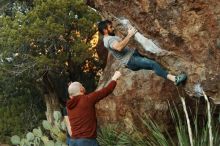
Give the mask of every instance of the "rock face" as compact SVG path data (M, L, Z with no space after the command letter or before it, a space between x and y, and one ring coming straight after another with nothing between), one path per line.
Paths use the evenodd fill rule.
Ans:
M110 57L108 61L102 77L100 81L100 87L106 84L116 69L121 69L123 76L119 81L117 86L112 95L100 102L97 106L98 116L100 121L123 122L128 128L131 123L138 125L137 115L145 113L149 114L160 123L165 123L169 122L168 117L169 112L168 107L167 100L178 100L178 95L189 97L197 96L194 90L194 86L198 83L200 83L207 95L217 100L220 100L220 14L220 1L214 0L201 0L197 1L189 0L116 0L90 0L94 7L102 14L104 19L111 19L115 17L125 17L143 34L148 38L155 40L159 43L162 48L172 53L168 55L160 56L150 55L173 74L177 74L184 70L188 75L188 79L185 85L177 88L172 83L157 76L151 71L142 70L135 72L120 67L117 61ZM142 51L141 47L136 44L131 44Z

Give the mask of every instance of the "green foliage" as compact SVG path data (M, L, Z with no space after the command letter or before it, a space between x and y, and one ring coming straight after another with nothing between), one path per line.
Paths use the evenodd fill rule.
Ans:
M150 134L146 139L144 142L142 139L142 143L146 143L147 145L158 146L169 146L170 144L170 143L167 139L166 135L164 135L164 134L158 125L152 120L145 115L146 116L145 119L142 119L143 124L145 125Z
M98 134L98 140L101 145L110 146L125 146L123 145L130 146L177 146L175 145L184 146L189 146L190 142L188 133L187 128L187 124L186 119L180 116L181 111L177 109L175 105L170 109L171 116L173 120L174 128L176 133L174 135L172 130L171 133L161 130L160 126L147 116L140 118L146 128L144 131L148 131L147 134L140 131L144 129L139 130L139 129L134 127L135 130L132 132L128 132L123 129L120 129L120 127L110 125L102 128ZM209 145L209 129L207 123L206 117L199 117L198 106L191 116L193 121L192 125L193 137L193 146L205 146ZM216 130L213 130L213 145L216 146L220 145L220 140L219 135L220 137L219 126L217 122L213 122L211 128Z
M15 135L11 137L11 141L13 145L17 145L20 144L21 140L20 142L20 137L16 135Z
M53 114L55 121L56 122L60 122L62 116L60 112L58 111L54 111L54 116Z
M66 138L65 132L63 129L59 129L60 125L65 122L63 120L62 122L62 117L58 116L58 117L59 118L55 119L56 125L51 125L48 121L44 120L42 123L43 128L46 130L44 134L41 129L41 128L31 130L33 131L26 134L26 138L22 138L20 141L20 137L16 135L11 137L11 142L13 145L26 146L34 145L35 146L43 146L41 145L48 146L66 146L65 142ZM54 113L54 117L61 114L61 113L57 111L55 112ZM46 131L49 131L49 135L48 135Z
M101 128L98 134L98 140L101 146L102 145L116 145L117 143L118 137L118 133L116 132L117 126L113 125L109 125L105 127L103 127Z
M3 75L1 75L5 73L0 70L0 118L0 141L3 142L8 143L10 137L15 134L21 135L25 132L27 132L31 129L32 129L40 123L38 122L44 118L45 118L43 111L45 110L45 107L42 98L38 98L42 96L39 91L39 90L34 87L32 83L33 83L33 80L29 80L27 76L19 77L16 78L13 76L8 75L7 77ZM23 79L27 81L28 82L22 82Z
M43 115L44 108L42 105L43 103L41 99L40 102L37 96L29 95L24 95L22 96L16 96L16 98L10 97L0 98L0 136L1 142L5 142L8 143L10 137L15 134L22 135L23 135L23 133L28 131L38 125L40 120L46 117ZM32 96L32 99L28 97ZM22 91L18 91L16 92L20 92ZM13 92L10 94L14 94Z
M32 80L31 82L36 89L37 84L36 80L42 79L43 75L49 71L57 74L58 76L69 75L70 80L76 80L86 83L84 87L89 87L89 90L93 89L96 82L96 73L101 69L98 60L93 57L95 52L94 49L89 50L88 48L91 48L90 42L97 30L93 25L101 18L93 11L80 1L70 0L71 1L59 0L52 1L50 0L41 0L37 1L34 1L33 6L27 9L26 13L21 13L21 11L17 10L17 7L23 6L23 3L16 2L15 8L13 16L3 15L0 19L0 57L1 61L0 66L0 72L1 76L5 81L8 78L14 77L14 83L19 81L23 84L26 84ZM0 94L5 91L1 90ZM85 67L89 65L89 69ZM91 79L91 83L87 81Z
M38 124L44 117L45 106L43 102L43 96L49 92L48 87L64 87L67 83L60 84L59 80L76 80L82 82L87 89L87 86L89 90L94 89L97 78L97 73L100 69L99 62L94 56L95 51L91 47L90 41L97 30L93 25L101 19L96 13L83 3L83 0L43 0L31 1L20 0L16 1L10 1L7 6L4 0L4 13L0 17L0 118L0 141L5 142L10 137L15 134L24 137L23 133L26 133L38 125ZM60 92L61 88L58 90L53 91L56 96L65 98L66 94ZM54 80L50 86L43 80L49 76ZM32 133L36 136L40 136L39 130ZM20 142L27 143L24 139ZM59 127L64 127L63 124Z
M42 133L41 129L33 129L33 132L34 136L38 137L42 137L43 136Z
M48 121L47 120L43 120L42 124L44 129L45 129L49 131L50 131L50 136L54 139L58 140L59 141L65 141L66 137L66 135L62 132L66 130L66 126L64 127L61 125L65 125L64 121L62 121L62 117L60 112L58 111L54 111L54 118L55 120L53 125Z
M26 136L26 139L29 141L33 141L34 139L34 134L30 132L28 132Z
M90 42L93 38L93 36L97 30L94 25L100 18L98 15L81 1L69 0L70 1L60 0L40 0L34 1L33 5L26 13L22 13L19 10L15 11L15 15L10 17L8 15L0 17L0 56L2 56L1 70L2 70L4 76L18 76L25 75L31 78L39 78L47 71L58 71L59 73L68 72L76 75L71 76L71 80L91 79L94 84L94 77L96 76L96 72L100 70L98 60L94 58L95 51L87 48L91 48ZM89 67L85 73L85 66L89 64ZM16 7L19 7L19 3L17 3ZM11 61L7 61L8 57Z
M47 120L43 120L42 124L45 129L47 130L51 130L52 128L51 122L50 124Z
M99 142L100 145L103 146L119 146L130 145L130 137L126 134L128 133L125 133L118 130L120 129L118 125L108 125L104 127L101 127L100 131L98 133L98 138L97 138Z
M44 146L54 146L54 142L50 140L44 144L46 145Z
M82 65L85 61L91 58L93 52L89 51L90 44L89 42L92 38L96 31L94 25L100 18L95 12L79 1L72 0L68 1L64 1L57 0L53 1L49 0L48 1L38 0L40 1L35 1L34 6L30 12L24 14L17 11L13 20L8 17L4 17L0 18L1 25L0 30L0 49L3 53L2 55L6 57L11 57L12 53L19 53L19 57L15 57L23 62L22 63L27 61L32 63L25 67L34 68L39 67L39 71L42 66L45 71L45 65L48 67L63 67L66 65L64 63L68 60L71 53L71 60L75 63ZM28 59L25 61L23 58L24 56ZM14 61L13 64L16 63L17 66L19 64Z

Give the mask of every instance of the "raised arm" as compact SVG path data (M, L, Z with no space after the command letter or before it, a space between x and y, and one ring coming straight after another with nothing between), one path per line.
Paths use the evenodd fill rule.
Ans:
M120 51L124 49L128 43L130 39L137 31L133 26L128 26L128 33L126 37L121 41L116 41L112 44L112 48L118 51Z
M89 100L91 100L93 104L94 103L95 103L99 101L110 94L111 93L112 93L116 85L117 78L118 79L121 75L122 74L118 71L116 71L112 77L111 82L105 87L100 90L93 92L88 95Z

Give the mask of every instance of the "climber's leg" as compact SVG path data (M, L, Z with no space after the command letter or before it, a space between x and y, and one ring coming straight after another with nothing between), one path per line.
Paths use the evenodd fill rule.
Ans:
M175 83L175 78L177 77L171 74L168 74L167 77L168 80L170 80Z
M167 71L164 69L155 61L139 55L138 53L135 53L131 58L128 63L127 66L129 69L134 70L138 70L143 69L152 70L159 76L164 77L162 78L167 79L167 75L168 75Z
M168 73L165 69L164 69L155 61L139 55L136 51L135 54L132 56L127 65L128 68L135 71L136 70L145 69L149 70L153 70L157 75L169 80L173 82L174 82L175 85L178 85L187 79L187 77L185 73L182 73L176 76Z

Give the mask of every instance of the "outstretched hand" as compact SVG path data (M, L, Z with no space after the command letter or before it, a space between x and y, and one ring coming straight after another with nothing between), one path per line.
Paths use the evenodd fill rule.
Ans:
M116 80L115 81L121 76L121 72L119 71L115 71L114 75L112 76L112 80Z

